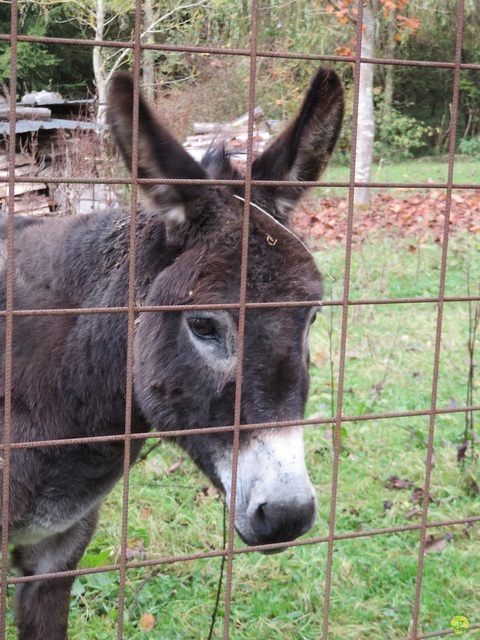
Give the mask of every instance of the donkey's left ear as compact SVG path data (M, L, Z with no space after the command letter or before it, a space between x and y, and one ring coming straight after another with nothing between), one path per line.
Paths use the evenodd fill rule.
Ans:
M320 68L314 76L299 113L283 134L259 157L254 162L252 168L252 179L261 180L315 181L326 167L340 133L344 110L344 96L340 79L332 69ZM252 188L252 200L266 206L270 213L283 222L287 222L288 216L306 189L300 185L271 188L259 186Z
M138 147L138 177L152 179L188 179L201 180L206 177L206 172L187 152L162 123L158 119L140 94L139 98ZM119 72L112 78L109 93L108 119L113 137L130 171L132 167L134 85L132 76L125 72ZM154 183L141 185L142 191L156 207L165 220L174 225L195 217L197 213L196 202L204 196L204 188L199 184L172 185Z

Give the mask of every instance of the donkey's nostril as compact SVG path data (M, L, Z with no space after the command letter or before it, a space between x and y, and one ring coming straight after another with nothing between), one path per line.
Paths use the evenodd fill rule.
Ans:
M254 514L254 518L253 527L257 535L264 537L269 535L271 531L271 525L269 521L269 508L268 503L263 503L258 506L256 511Z
M267 544L281 542L286 542L294 539L306 532L312 525L314 521L316 513L316 502L313 496L301 501L296 501L292 503L280 502L265 502L258 505L253 514L251 525L257 539L257 544Z

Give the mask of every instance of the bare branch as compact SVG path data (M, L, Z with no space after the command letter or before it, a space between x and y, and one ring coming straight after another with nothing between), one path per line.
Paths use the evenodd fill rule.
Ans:
M199 6L206 6L209 0L199 0L198 2L182 5L176 7L165 14L156 19L142 32L141 37L142 38L149 33L160 23L164 21L169 18L176 13L187 9Z

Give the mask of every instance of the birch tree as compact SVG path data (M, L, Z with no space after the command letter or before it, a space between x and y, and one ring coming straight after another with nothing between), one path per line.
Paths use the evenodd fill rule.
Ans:
M361 58L372 58L378 56L376 36L376 23L379 23L387 39L382 44L387 54L393 55L400 31L407 29L413 30L418 28L418 20L399 13L407 8L408 0L330 0L331 11L335 13L340 26L349 23L357 24L358 2L363 2L362 38L361 43ZM374 64L361 62L360 66L355 168L355 182L366 183L371 181L375 132L374 87ZM355 187L354 200L356 206L370 205L370 187ZM393 97L393 67L386 72L384 99L391 105ZM343 47L339 49L350 55L352 50Z
M355 181L368 183L371 179L373 156L373 146L375 134L375 123L373 93L374 70L372 64L362 62L360 66L357 133L356 144ZM361 45L361 58L374 58L374 20L373 9L370 1L364 3L363 14L363 29ZM358 206L370 204L370 187L356 187L354 194L354 205Z
M130 0L71 0L72 6L76 7L75 13L80 21L94 31L95 41L105 40L110 26L122 16L129 14L133 19L134 7ZM134 52L130 46L120 50L97 46L93 48L93 66L98 102L97 122L104 122L108 87L113 76L120 67L130 62ZM144 7L142 31L140 37L142 43L155 44L155 36L166 22L170 24L175 15L197 7L205 7L210 0L199 0L176 5L168 10L165 2L154 2L154 0L146 0ZM142 67L145 90L149 99L153 98L155 85L154 52L148 49L143 51L144 61ZM117 37L133 43L133 30L122 29L120 24Z
M28 0L28 2L36 4L44 10L62 4L66 6L71 20L76 22L85 38L104 41L112 37L117 40L133 43L133 28L135 12L135 0ZM211 5L213 0L197 0L182 2L174 0L144 0L143 21L140 38L142 43L153 44L168 32L183 29L188 22L184 16L189 12L201 26L202 22L200 14L193 14L201 8L206 9ZM113 48L102 46L94 46L92 54L94 77L98 102L97 121L104 122L107 96L109 82L116 71L131 62L133 51L132 47L120 48ZM153 97L155 83L154 54L153 50L144 50L144 62L142 68L146 91L149 97ZM195 35L194 30L190 30L192 39Z
M373 146L375 134L375 123L373 93L374 71L373 64L360 63L357 126L355 165L355 181L369 183L371 178L373 158ZM363 5L363 14L361 48L361 58L374 58L375 46L375 24L372 0L359 0ZM345 25L350 22L356 24L358 13L357 3L350 0L332 0L330 5L335 12L340 25ZM354 193L354 206L366 205L370 204L370 187L356 187ZM341 49L347 54L351 53L351 49Z

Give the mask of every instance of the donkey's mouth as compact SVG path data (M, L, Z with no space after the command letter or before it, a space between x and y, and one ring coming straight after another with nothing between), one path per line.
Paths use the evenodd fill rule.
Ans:
M259 550L259 552L263 555L273 555L281 553L287 549L289 547L280 547L273 549Z
M244 544L250 547L254 547L271 544L281 544L279 543L261 541L257 541L250 539L246 537L235 527L236 532ZM273 548L260 548L255 550L264 555L273 555L281 553L287 549L287 546L276 546Z

